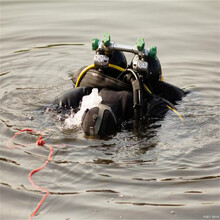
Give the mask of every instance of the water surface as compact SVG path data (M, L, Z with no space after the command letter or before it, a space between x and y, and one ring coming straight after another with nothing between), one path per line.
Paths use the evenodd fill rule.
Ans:
M15 139L16 148L8 149L6 145L15 132L25 127L44 132L46 144L54 146L54 151L51 162L41 171L32 177L36 184L47 188L50 192L34 219L72 219L196 219L219 218L220 179L219 160L219 85L220 51L220 5L219 1L112 1L0 1L1 14L0 93L0 130L1 134L0 151L0 164L1 168L0 179L0 220L28 219L43 195L40 191L32 188L27 177L31 170L41 166L46 159L49 152L48 148L38 148L34 143L36 139L36 134L22 134ZM137 37L144 37L147 48L155 44L158 48L158 56L161 62L165 81L180 87L190 89L191 93L179 103L178 109L184 120L182 124L174 113L169 112L164 120L150 125L143 123L139 129L134 130L128 125L116 135L106 140L86 139L81 129L69 130L60 129L59 115L44 110L56 96L72 87L69 75L82 66L92 63L94 53L91 49L91 38L96 37L101 38L102 32L110 32L113 41L130 45L134 44Z

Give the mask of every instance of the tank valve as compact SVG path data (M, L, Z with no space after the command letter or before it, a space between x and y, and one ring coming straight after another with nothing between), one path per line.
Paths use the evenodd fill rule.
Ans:
M142 52L143 51L145 46L145 42L143 38L137 38L136 42L136 46L138 50L138 51Z
M157 47L155 46L150 48L148 53L150 57L155 58L157 54Z
M110 39L111 41L110 36L107 32L103 34L102 41L105 47L108 47L110 44Z
M98 48L99 44L99 40L97 38L93 38L92 43L92 50L96 50Z
M96 68L104 68L108 67L109 61L109 57L105 55L97 54L94 56L94 64Z

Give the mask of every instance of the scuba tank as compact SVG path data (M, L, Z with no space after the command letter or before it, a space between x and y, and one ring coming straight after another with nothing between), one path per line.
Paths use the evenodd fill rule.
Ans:
M148 95L151 95L151 91L145 83L151 80L156 80L161 79L161 69L159 61L156 56L157 52L156 46L149 49L145 49L145 42L143 38L138 38L134 46L129 46L115 43L110 41L110 36L108 33L104 33L102 40L101 42L96 38L93 39L92 44L92 49L96 51L94 58L94 64L87 67L79 71L74 75L73 80L77 88L79 85L100 88L107 88L115 90L131 90L133 93L133 101L134 115L136 120L140 119L144 116L143 93L146 91ZM134 54L131 64L127 67L127 62L123 52L129 52Z

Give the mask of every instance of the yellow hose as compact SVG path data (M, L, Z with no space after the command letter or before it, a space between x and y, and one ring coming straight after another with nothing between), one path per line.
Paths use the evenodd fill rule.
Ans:
M84 69L82 71L78 77L75 85L75 88L77 88L80 82L83 75L90 69L91 69L95 67L93 63L92 65L90 65Z
M82 77L89 69L95 68L94 64L93 64L91 65L90 65L84 69L82 71L78 77L76 82L75 87L76 88L78 87ZM109 67L115 69L119 71L123 72L127 69L125 69L119 66L112 64L108 64ZM144 84L145 89L151 94L152 94L152 93L148 87ZM160 80L163 81L163 77L162 74Z
M82 77L89 69L95 68L94 64L93 64L91 65L90 65L84 69L82 71L78 77L76 82L75 87L76 88L78 87ZM117 70L123 72L125 71L125 69L116 65L110 64L108 64L109 67Z
M151 95L152 93L148 87L147 87L145 83L144 86L145 88Z
M112 64L108 64L109 67L115 69L119 71L123 72L127 69L125 69L119 66Z
M169 109L175 113L182 122L183 120L183 119L180 113L176 110L170 106L168 105L166 105L168 109ZM145 88L151 95L152 93L148 87L147 87L145 83L144 86Z
M96 67L95 66L93 63L92 65L90 65L84 69L82 71L78 77L75 85L75 88L77 88L80 82L83 75L89 70ZM123 72L125 71L125 69L116 65L112 64L108 64L109 67L117 70ZM180 113L176 110L171 107L172 106L166 105L170 110L177 114L177 115L181 121L183 120ZM148 87L144 84L145 89L151 94L152 94L152 93ZM162 76L161 75L161 80L163 80Z
M167 105L166 106L178 116L181 121L183 121L183 119L180 113L176 110L171 107L172 106Z

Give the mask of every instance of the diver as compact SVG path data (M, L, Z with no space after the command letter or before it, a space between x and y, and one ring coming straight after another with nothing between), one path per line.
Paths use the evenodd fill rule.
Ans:
M76 113L80 108L83 97L91 94L93 88L97 88L99 96L103 99L97 106L85 110L81 120L81 126L86 136L96 136L103 137L116 133L122 122L132 118L135 120L141 120L145 118L163 118L168 110L175 110L175 104L185 96L186 92L179 88L163 81L162 72L160 62L156 55L156 47L145 49L145 43L142 38L138 38L135 47L116 44L110 41L109 33L105 33L101 42L94 37L92 44L92 48L96 51L94 58L94 64L87 67L82 67L73 75L72 80L76 87L64 93L55 100L56 107L64 109L74 109ZM123 52L130 52L135 54L129 66Z

